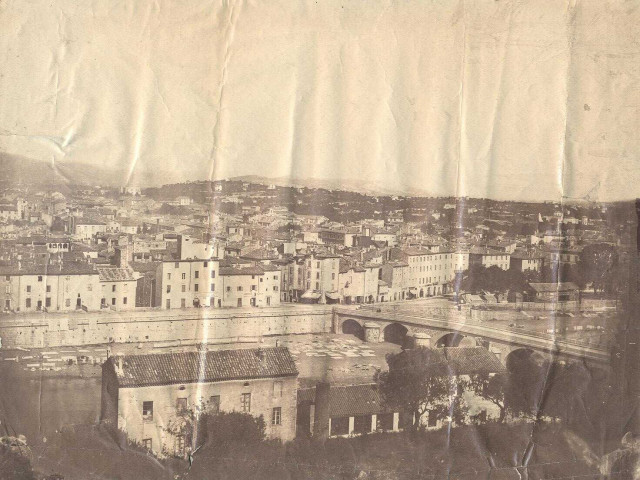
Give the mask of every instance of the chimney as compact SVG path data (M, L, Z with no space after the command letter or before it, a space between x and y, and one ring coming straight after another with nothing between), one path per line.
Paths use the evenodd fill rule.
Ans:
M123 357L120 353L115 356L115 361L114 366L115 364L115 370L117 375L122 375L123 373Z

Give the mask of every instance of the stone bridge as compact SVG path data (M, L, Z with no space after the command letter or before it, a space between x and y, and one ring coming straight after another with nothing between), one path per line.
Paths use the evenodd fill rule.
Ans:
M564 339L548 334L497 328L481 323L472 323L452 313L450 319L446 315L438 316L416 316L388 311L379 312L372 309L355 309L347 307L334 307L332 332L353 334L367 342L379 342L386 341L406 346L417 345L433 347L482 346L490 350L506 365L512 353L521 354L534 352L546 359L582 360L591 364L606 365L610 362L610 353L601 347L588 345Z

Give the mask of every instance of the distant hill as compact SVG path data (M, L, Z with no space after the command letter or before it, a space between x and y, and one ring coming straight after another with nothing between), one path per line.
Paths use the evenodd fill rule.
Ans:
M127 169L113 169L102 166L76 162L59 162L53 163L40 161L0 152L0 182L15 184L37 184L55 186L61 188L67 185L89 185L120 186L126 183L128 173ZM161 184L169 177L165 171L158 169L141 171L135 169L130 184L143 186Z
M418 190L390 188L389 186L365 180L345 179L334 180L316 179L307 179L284 177L271 178L254 175L248 175L234 177L229 180L240 181L258 184L268 185L272 184L278 186L285 187L289 186L293 187L318 188L333 190L351 191L375 196L380 195L423 196L429 196L428 192Z

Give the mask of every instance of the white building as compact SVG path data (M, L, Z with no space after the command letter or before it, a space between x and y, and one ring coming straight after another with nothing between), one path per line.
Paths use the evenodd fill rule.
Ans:
M190 435L188 412L203 409L212 414L235 411L263 417L268 438L286 441L295 438L297 405L296 396L298 371L288 348L267 348L140 355L112 356L102 366L102 378L101 421L124 431L130 439L139 443L159 455L183 457L195 448L195 440Z

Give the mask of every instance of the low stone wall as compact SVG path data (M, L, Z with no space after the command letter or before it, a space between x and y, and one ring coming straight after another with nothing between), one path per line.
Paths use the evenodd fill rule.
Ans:
M34 348L102 344L111 342L126 343L179 341L184 342L203 342L218 343L226 341L243 341L271 335L320 333L330 333L332 322L332 308L324 306L306 309L298 308L258 309L250 311L213 311L197 309L175 312L164 310L149 311L126 314L112 314L94 313L62 315L58 314L23 317L19 316L0 318L0 336L2 348Z

